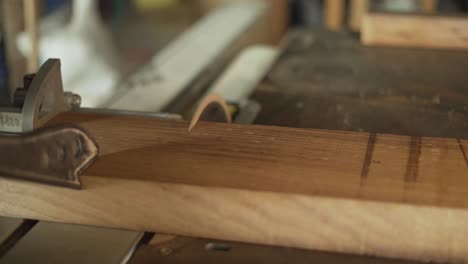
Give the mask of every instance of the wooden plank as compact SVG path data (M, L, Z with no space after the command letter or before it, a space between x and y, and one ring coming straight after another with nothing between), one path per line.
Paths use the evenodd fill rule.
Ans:
M187 132L187 122L140 118L68 113L55 120L79 123L93 134L101 147L100 159L83 175L84 190L79 191L0 178L0 215L61 222L143 230L174 234L350 253L435 261L468 261L468 247L465 242L468 232L468 191L465 187L468 182L468 166L463 155L467 141L462 140L331 131L212 123L199 123L192 132Z
M259 38L259 43L273 45L275 45L279 43L287 30L288 25L289 13L288 0L269 0L264 2L268 5L268 9L261 19L261 29L256 32L257 38ZM252 0L198 0L199 4L201 8L205 13L210 11L223 5L226 5L242 1L246 2L250 2Z
M350 8L349 25L350 29L354 31L360 31L363 18L364 15L368 12L369 6L369 0L352 0L350 3Z
M411 15L385 14L367 14L364 18L362 29L361 40L364 45L381 46L421 47L426 48L453 49L468 49L468 19L464 17L451 17L433 16Z
M325 8L324 13L324 23L327 29L334 31L338 31L342 29L343 27L345 4L344 0L326 0L324 8Z

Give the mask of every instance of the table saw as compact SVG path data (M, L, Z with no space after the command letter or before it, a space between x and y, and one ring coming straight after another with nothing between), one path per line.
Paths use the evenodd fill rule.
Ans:
M464 238L468 234L465 191L463 185L467 163L465 152L467 132L463 66L468 63L468 55L463 52L362 47L352 34L300 30L291 35L281 55L250 98L262 106L253 126L247 125L200 122L189 132L187 123L177 116L169 115L78 110L76 96L59 94L63 99L58 111L38 125L33 121L22 129L27 135L15 136L25 142L42 135L51 136L65 126L83 140L71 153L89 154L89 164L63 178L63 173L56 176L46 173L39 178L22 170L5 174L0 180L0 215L10 217L0 227L11 226L12 233L3 238L0 263L29 262L59 262L71 256L79 262L133 263L172 262L237 262L400 263L411 263L415 261L460 262L468 259ZM46 77L59 62L51 60L37 73ZM39 116L42 97L33 97L38 100L35 118ZM29 88L41 90L42 81L35 87L35 76ZM29 219L18 225L11 217ZM2 135L2 140L11 141L14 137ZM51 76L59 74L56 67Z

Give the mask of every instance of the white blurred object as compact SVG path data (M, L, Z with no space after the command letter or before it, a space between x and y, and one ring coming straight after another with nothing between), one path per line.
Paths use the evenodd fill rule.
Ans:
M386 0L384 1L383 1L382 5L385 11L396 12L414 12L419 10L420 9L419 5L421 1L415 0Z
M234 1L236 2L219 8L204 17L152 58L151 62L129 77L118 89L122 93L109 103L108 108L115 109L137 111L161 111L182 94L197 94L199 88L214 76L229 57L229 53L248 30L265 14L267 7L265 1Z
M228 102L239 103L243 103L248 99L250 95L256 88L271 68L280 53L280 49L275 47L263 45L255 45L244 50L229 66L206 94L215 93L220 95Z
M97 11L97 1L93 0L74 0L73 5L71 21L66 25L49 21L45 23L41 22L40 31L39 51L41 63L49 58L60 58L62 65L62 73L64 85L64 89L82 95L82 107L99 107L113 95L114 89L120 78L119 61L109 33L102 22ZM26 33L22 33L18 37L17 41L18 47L22 53L26 56L30 53L31 45L29 37Z

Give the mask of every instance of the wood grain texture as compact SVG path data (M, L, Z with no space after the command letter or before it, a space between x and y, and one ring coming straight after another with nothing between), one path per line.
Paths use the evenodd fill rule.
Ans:
M385 14L374 13L365 15L363 21L361 39L362 43L366 45L385 46L417 47L447 49L468 49L468 19L465 17L451 17L433 16L411 15Z
M173 234L350 253L433 261L468 261L468 245L464 242L468 234L468 191L465 186L468 182L468 167L461 149L468 143L463 140L330 131L213 123L199 123L192 132L187 132L188 123L145 118L104 116L67 113L53 122L77 122L93 134L101 147L101 155L97 162L84 173L83 180L84 190L78 191L0 178L0 215L52 221L151 231ZM367 170L366 177L362 176L363 169Z
M344 16L345 10L345 4L344 0L326 0L324 3L324 23L326 27L328 30L337 31L341 30L343 27Z

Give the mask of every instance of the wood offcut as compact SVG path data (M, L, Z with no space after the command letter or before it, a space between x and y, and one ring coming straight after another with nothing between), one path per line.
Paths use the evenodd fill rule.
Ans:
M210 120L219 121L216 119L222 118L224 122L228 123L232 123L232 119L231 114L227 105L224 99L220 95L216 94L209 94L200 102L195 111L189 124L188 131L191 131L196 125L200 121L201 121L204 114L211 114L206 112L213 110L214 113L210 113L215 116L209 118Z

